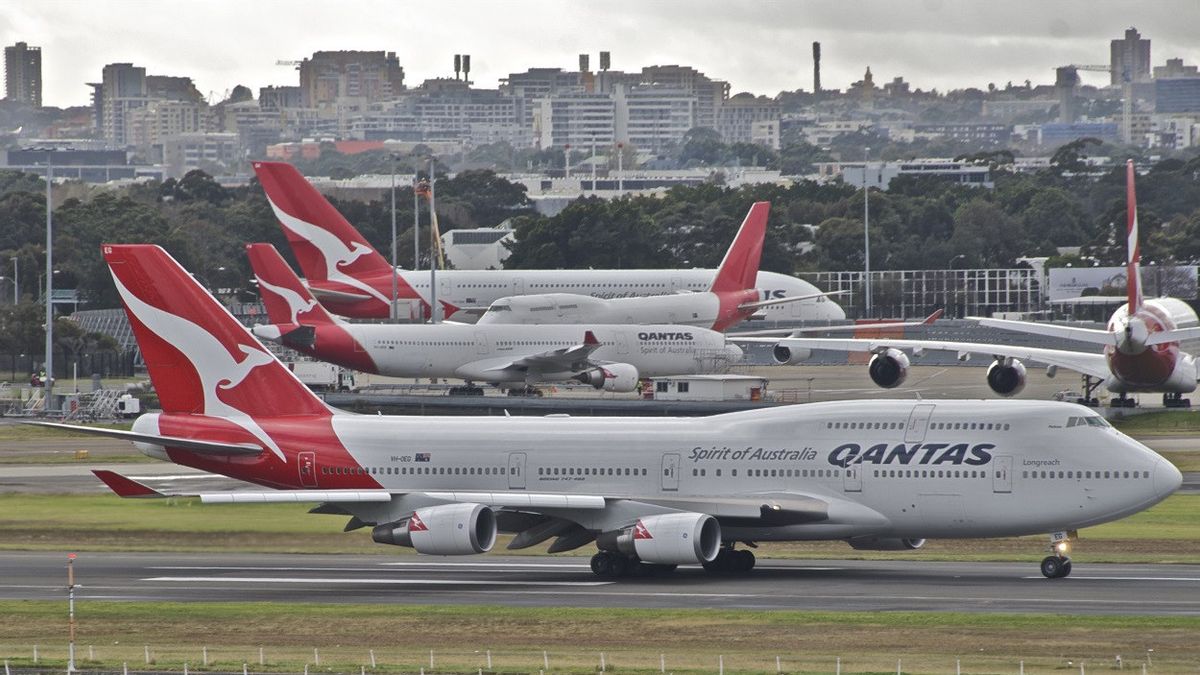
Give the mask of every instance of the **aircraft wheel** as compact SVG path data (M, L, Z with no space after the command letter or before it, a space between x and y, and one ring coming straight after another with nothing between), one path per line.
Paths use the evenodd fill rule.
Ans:
M590 562L591 569L595 575L602 577L608 577L612 575L612 566L611 555L604 550L593 555Z
M611 576L615 578L625 576L630 573L630 568L636 564L624 556L617 554L611 554L611 567L612 571Z
M1040 568L1043 575L1048 578L1061 578L1070 573L1070 563L1068 559L1056 556L1048 556L1041 561Z
M746 549L736 550L736 557L732 560L735 571L741 573L746 573L754 568L756 561L756 557L750 550Z

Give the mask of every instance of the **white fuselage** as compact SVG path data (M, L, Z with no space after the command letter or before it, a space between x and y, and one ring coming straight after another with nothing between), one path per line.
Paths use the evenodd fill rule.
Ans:
M586 360L596 363L622 363L634 366L640 376L682 375L708 372L741 358L741 349L725 343L723 334L695 327L672 325L561 325L543 326L497 325L478 327L470 325L444 323L435 325L374 324L343 324L374 362L380 374L399 377L424 377L457 378L485 382L566 381L585 367L557 367L551 364L519 368L505 367L524 358L582 345L589 329L601 344Z
M356 516L376 523L407 517L413 509L446 500L429 492L456 492L457 501L472 501L470 493L543 493L602 496L608 503L603 509L562 509L562 516L599 532L627 526L636 518L676 510L700 511L721 518L725 540L808 540L859 537L995 537L1072 530L1124 517L1164 499L1179 486L1182 475L1159 455L1107 425L1094 411L1072 404L1037 401L846 401L782 407L701 418L518 418L334 416L333 429L356 463L395 497L391 503L355 505ZM827 505L823 519L777 524L747 522L732 516L726 501L760 495L763 504L815 499ZM317 487L338 487L337 467L320 467Z
M719 298L714 293L700 292L644 297L604 299L581 295L559 293L506 297L494 302L479 319L478 324L549 324L580 323L625 324L668 323L711 328L718 319L720 304Z
M459 307L486 307L502 297L552 293L576 294L605 299L676 295L681 292L705 292L711 287L715 269L662 270L643 270L449 270L436 272L438 300ZM825 296L804 301L765 308L760 312L766 320L842 321L846 314L837 303ZM779 273L759 271L756 284L762 300L817 294L821 291L806 281ZM401 270L399 275L427 302L430 298L430 272ZM699 325L686 319L693 309L678 310L677 322ZM672 323L667 314L645 319L657 323Z

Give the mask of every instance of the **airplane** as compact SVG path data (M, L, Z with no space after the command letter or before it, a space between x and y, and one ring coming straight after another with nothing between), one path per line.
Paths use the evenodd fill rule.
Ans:
M255 336L279 342L308 356L365 372L398 377L455 378L525 388L541 383L575 381L613 392L635 392L641 377L709 372L715 365L741 361L742 349L726 343L723 334L692 326L661 324L636 325L476 325L444 322L435 324L347 323L332 316L318 303L271 244L251 244L246 247L270 323L253 326Z
M258 161L252 164L267 198L288 239L310 290L331 313L350 318L388 318L391 314L393 277L397 282L398 315L417 321L430 317L430 273L394 269L340 213L290 163ZM550 293L568 293L607 299L667 295L710 290L717 271L709 269L643 269L629 270L438 270L436 294L440 317L472 322L493 302L505 296ZM763 306L763 317L770 320L842 321L845 311L812 284L788 275L763 271L756 276L762 302L803 296L806 300Z
M552 540L548 552L569 551L594 543L591 570L602 578L671 572L679 565L700 565L711 573L749 573L756 542L840 540L859 550L910 550L922 547L925 537L974 538L1051 533L1052 551L1039 565L1044 576L1061 579L1072 572L1068 551L1077 529L1123 518L1160 502L1181 486L1182 474L1162 457L1116 430L1094 411L1071 403L1018 401L846 401L787 406L695 418L361 416L327 407L162 249L151 245L105 245L101 247L162 404L162 412L141 415L129 431L51 423L39 424L130 440L145 455L246 481L246 490L212 493L180 491L169 496L198 496L202 503L315 503L311 512L349 516L346 531L370 526L373 541L433 555L475 555L493 549L499 532L515 534L506 548L522 549ZM169 495L112 471L97 471L96 476L121 497L153 498Z
M605 299L574 293L543 293L504 297L493 302L478 320L477 324L548 324L589 322L615 324L630 324L666 322L683 324L723 331L768 307L816 299L833 294L818 293L762 300L756 286L770 202L758 202L753 204L719 266L711 284L705 291L660 295Z
M895 388L904 382L910 363L906 350L918 356L925 351L955 351L963 361L976 353L994 359L985 376L992 391L1005 397L1017 395L1025 386L1027 375L1024 360L1047 364L1047 375L1053 378L1059 367L1079 372L1085 376L1085 392L1079 402L1095 407L1099 403L1092 393L1101 384L1119 396L1111 405L1119 407L1132 406L1136 402L1126 395L1132 392L1162 392L1164 407L1187 407L1191 402L1182 396L1197 389L1198 369L1195 356L1182 350L1180 342L1200 337L1200 322L1195 311L1185 301L1168 297L1147 299L1142 296L1134 166L1132 160L1127 162L1127 299L1110 317L1105 331L1042 323L970 317L982 326L1029 334L1054 337L1104 348L1101 353L995 344L932 340L812 338L792 337L776 340L758 337L730 337L731 341L772 343L775 362L795 365L810 357L813 349L873 353L868 368L871 379L882 388Z

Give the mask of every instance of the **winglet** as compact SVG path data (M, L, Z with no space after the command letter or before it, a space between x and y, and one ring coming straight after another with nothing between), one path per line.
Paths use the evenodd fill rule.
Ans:
M924 325L930 325L942 317L944 313L944 309L939 308L927 317L923 322Z
M753 203L718 269L710 290L715 293L746 290L755 288L764 242L770 203L765 201Z
M599 341L591 330L585 331L584 342L585 345L590 346L598 345Z
M103 482L118 496L124 498L160 498L166 496L143 484L109 470L93 470L94 475Z

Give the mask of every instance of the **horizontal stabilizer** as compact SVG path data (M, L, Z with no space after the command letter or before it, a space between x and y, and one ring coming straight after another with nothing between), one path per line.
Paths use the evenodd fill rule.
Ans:
M978 322L981 326L1030 334L1049 336L1097 345L1115 345L1124 337L1107 330L1088 329L1043 323L974 317L966 317Z
M261 445L250 443L232 443L191 439L163 435L147 434L124 430L82 426L48 422L27 421L23 424L68 430L88 434L97 435L185 450L198 454L211 455L237 455L252 456L260 454L264 449Z
M167 496L143 484L112 471L106 470L93 470L93 474L103 482L118 496L124 498L159 498Z
M325 288L308 286L311 294L319 299L326 299L346 301L360 301L372 299L372 296L365 294L340 291Z
M1185 341L1187 340L1200 339L1200 326L1152 333L1148 336L1145 342L1146 346L1151 346L1165 343Z

